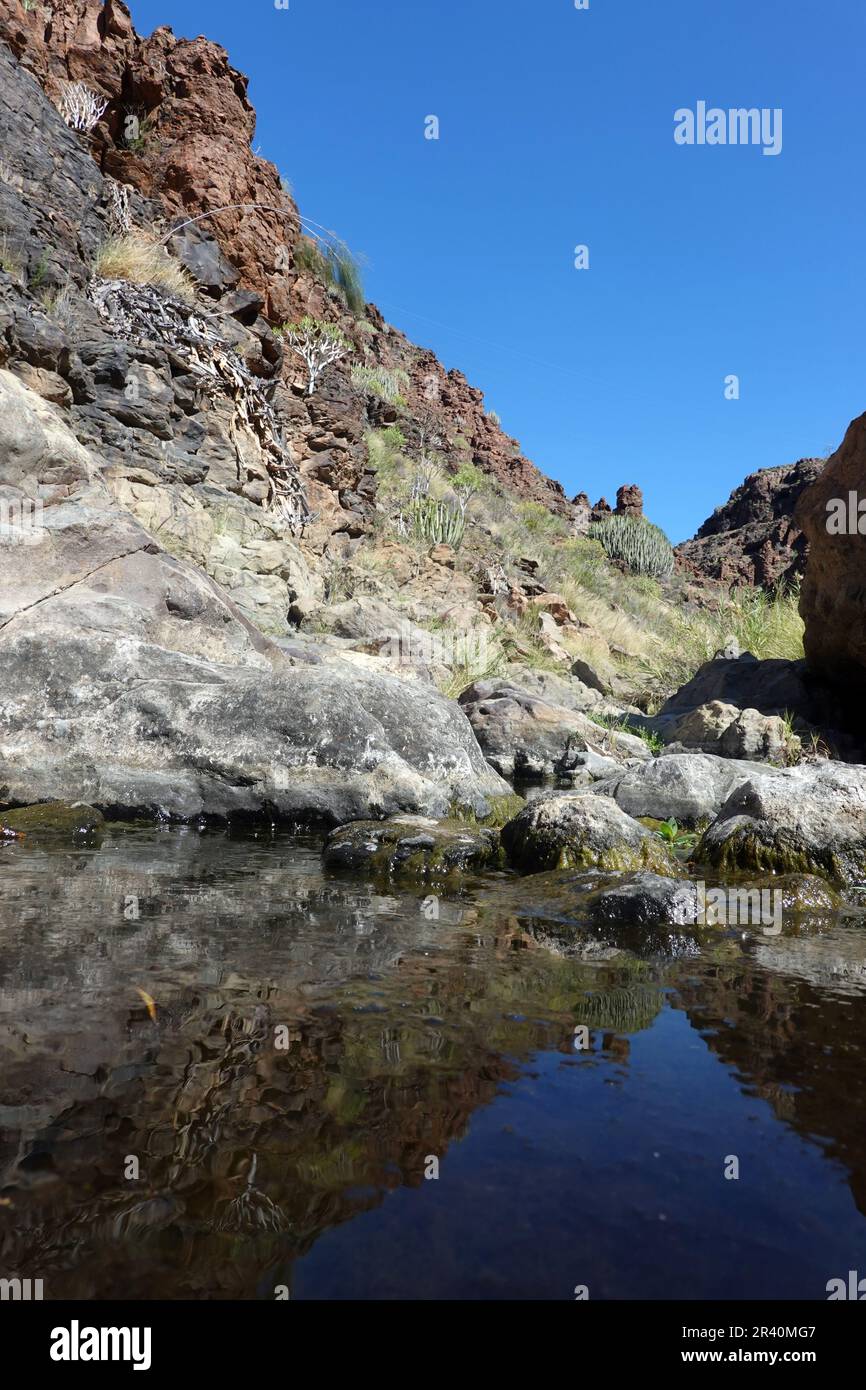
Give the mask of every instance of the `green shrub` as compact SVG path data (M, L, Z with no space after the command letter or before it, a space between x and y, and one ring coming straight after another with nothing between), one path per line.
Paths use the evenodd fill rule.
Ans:
M599 541L610 559L622 562L634 574L659 578L669 575L673 569L674 561L673 549L664 532L644 517L611 515L589 527L588 536Z
M317 242L308 237L301 237L294 250L295 265L300 271L337 290L351 312L356 315L362 313L366 304L360 265L344 242L338 240Z
M351 383L361 394L369 394L389 404L396 405L405 404L400 389L409 385L409 375L402 369L389 369L382 366L354 365L350 371Z

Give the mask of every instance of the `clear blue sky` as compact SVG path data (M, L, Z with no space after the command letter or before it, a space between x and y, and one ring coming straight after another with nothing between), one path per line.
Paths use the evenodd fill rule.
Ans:
M225 45L235 66L246 72L259 118L254 146L289 178L303 214L331 228L367 257L366 290L390 321L466 374L534 462L573 492L612 496L623 481L642 485L648 513L677 541L690 534L748 472L835 448L849 420L866 409L864 82L866 5L860 0L596 0L583 12L570 0L297 0L278 11L270 0L132 0L133 19L142 34L165 22L180 36L203 34ZM775 158L754 146L677 146L673 112L701 101L717 107L783 108L783 149ZM424 119L434 113L442 123L438 142L424 139ZM590 246L590 270L574 269L575 245ZM725 400L726 375L740 377L740 400Z

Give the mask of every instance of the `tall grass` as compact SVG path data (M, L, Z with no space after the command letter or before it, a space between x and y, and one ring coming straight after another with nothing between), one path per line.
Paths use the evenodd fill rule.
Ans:
M662 633L662 646L657 655L645 664L646 671L663 689L674 690L691 678L702 664L709 660L734 637L743 651L749 651L760 660L773 659L799 660L804 656L803 639L804 626L798 610L799 585L789 585L770 592L759 589L740 588L718 599L713 607L694 611L670 609Z

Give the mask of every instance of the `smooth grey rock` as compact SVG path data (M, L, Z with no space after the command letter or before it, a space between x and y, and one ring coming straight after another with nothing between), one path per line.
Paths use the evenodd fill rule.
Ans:
M849 885L866 883L866 766L824 762L781 770L774 775L755 775L732 791L697 847L696 857L726 870L737 869L816 874Z
M597 794L612 796L623 810L633 817L650 817L660 820L674 819L684 825L691 825L705 818L715 816L736 786L754 776L768 774L767 766L759 763L742 762L700 753L676 753L671 751L639 766L622 770L612 777L599 782L594 789Z

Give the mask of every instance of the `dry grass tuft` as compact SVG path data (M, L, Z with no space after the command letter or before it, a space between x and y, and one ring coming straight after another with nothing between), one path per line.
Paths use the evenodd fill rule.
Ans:
M99 278L126 280L136 284L156 286L176 298L191 303L195 294L194 283L185 269L151 236L140 229L135 229L128 233L108 239L100 248L96 256L95 273Z

